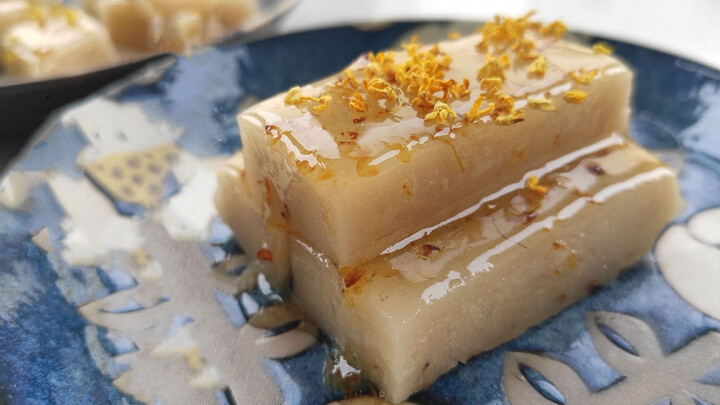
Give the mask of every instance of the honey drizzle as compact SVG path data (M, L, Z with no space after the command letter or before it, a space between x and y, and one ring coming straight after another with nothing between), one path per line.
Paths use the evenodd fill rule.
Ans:
M388 142L383 142L385 149L371 155L363 155L364 151L357 142L364 135L366 127L365 122L381 122L385 120L394 118L371 98L368 102L369 111L360 113L341 102L332 102L324 112L310 112L319 122L323 129L332 134L340 152L340 159L333 159L321 156L316 152L307 150L293 137L291 131L281 131L278 125L270 125L266 127L266 131L270 137L269 145L276 145L282 136L286 136L302 153L313 156L321 167L328 170L334 175L340 168L330 169L335 166L335 162L350 159L355 161L355 172L362 177L373 177L378 175L384 162L369 165L374 159L391 150L398 150L397 160L406 163L412 161L412 149L409 145L420 138L427 136L431 139L437 139L451 147L457 162L462 171L467 170L467 166L460 156L454 144L454 137L438 136L431 131L410 136L406 143ZM568 81L559 83L552 83L531 93L526 94L521 100L537 97L557 96L561 98L564 92L557 92ZM335 99L345 99L354 95L353 91L345 88L333 88L327 91ZM464 136L471 136L470 126L457 123L450 129ZM319 182L332 177L328 172L322 172L315 177ZM308 168L300 168L301 172L309 174L314 172L314 165L312 170ZM478 121L473 125L492 125L491 121L487 122ZM600 71L600 75L617 67L611 66ZM420 142L415 146L425 144Z
M606 186L661 166L657 161L651 160L644 161L631 171L617 176L596 176L584 169L585 164L615 151L630 147L626 145L614 145L594 153L582 156L571 162L539 178L537 185L548 188L559 187L569 191L562 199L557 207L539 215L537 211L548 196L544 194L535 192L527 188L522 188L505 194L483 204L474 212L468 216L454 221L436 229L401 249L381 256L360 266L356 266L353 270L363 275L361 287L346 289L345 294L362 293L364 286L371 282L376 274L396 274L401 273L400 269L394 267L392 263L394 259L414 251L418 258L427 258L423 253L423 246L434 246L443 251L457 249L468 249L491 242L483 231L475 232L465 227L468 222L473 222L479 225L485 220L492 220L488 223L496 228L497 236L510 240L527 225L553 215L568 203L578 198L577 193L573 192L575 185L564 182L560 173L579 171L597 179L591 191L582 194L589 196ZM568 268L573 268L577 260L570 251L567 262ZM553 249L562 251L565 243L560 241L552 245ZM504 221L497 221L493 219L499 212Z

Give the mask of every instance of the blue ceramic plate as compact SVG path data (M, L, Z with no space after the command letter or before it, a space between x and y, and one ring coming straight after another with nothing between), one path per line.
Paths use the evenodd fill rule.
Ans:
M189 403L252 404L322 404L343 398L343 392L371 393L373 388L347 377L341 386L326 383L352 371L310 324L296 317L237 247L213 208L214 171L240 144L235 118L238 109L297 84L309 82L338 70L362 52L389 47L413 29L427 35L456 28L445 24L396 24L376 31L335 28L208 50L194 57L165 60L89 99L65 109L36 136L36 141L5 176L0 193L0 403L18 404ZM631 134L636 141L657 153L679 172L686 204L684 212L665 231L653 251L613 282L514 340L453 369L409 401L423 404L634 403L720 404L720 208L720 116L720 72L672 56L628 44L612 42L617 54L637 71Z

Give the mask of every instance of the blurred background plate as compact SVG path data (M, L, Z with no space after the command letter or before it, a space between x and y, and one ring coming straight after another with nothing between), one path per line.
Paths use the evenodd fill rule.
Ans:
M14 76L0 75L0 172L27 141L32 133L45 121L51 112L62 106L85 97L95 91L153 61L171 56L167 53L144 53L122 51L121 62L116 65L98 68L88 72L79 72L75 74L40 78L29 78ZM241 23L236 32L223 40L224 44L245 42L263 37L262 28L290 10L300 0L259 0L257 11ZM202 50L189 50L191 54Z

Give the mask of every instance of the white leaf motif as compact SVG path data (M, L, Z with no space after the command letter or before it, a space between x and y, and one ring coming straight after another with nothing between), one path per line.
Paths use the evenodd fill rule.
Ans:
M692 405L694 397L712 403L720 403L720 387L696 382L700 377L713 367L720 364L720 333L710 332L696 339L678 351L664 356L651 328L641 320L624 314L607 312L591 312L586 315L586 324L598 354L614 368L624 375L623 379L597 393L590 393L583 382L571 368L563 363L537 354L514 352L508 353L504 358L503 388L510 404L550 404L554 403L577 404L622 404L658 403L668 398L673 404L687 403ZM523 367L530 367L550 382L551 387L545 382L530 382L523 372ZM555 400L550 396L555 388L562 398Z
M694 215L689 221L687 226L683 224L673 225L659 239L656 246L655 253L660 270L665 278L675 291L696 308L716 319L720 319L720 208L713 208Z

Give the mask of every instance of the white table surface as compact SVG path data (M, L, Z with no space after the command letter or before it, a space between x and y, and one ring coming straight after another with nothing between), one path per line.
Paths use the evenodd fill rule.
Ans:
M286 15L274 23L270 30L279 34L340 25L394 21L450 20L467 21L484 21L499 13L518 17L530 10L536 10L538 19L542 21L561 19L573 31L606 37L640 45L674 54L720 69L720 0L498 0L494 1L478 0L303 0Z

